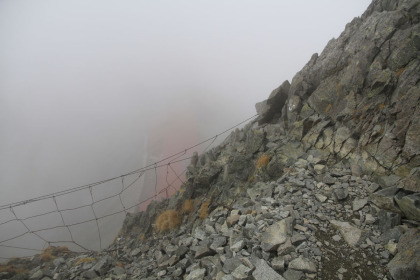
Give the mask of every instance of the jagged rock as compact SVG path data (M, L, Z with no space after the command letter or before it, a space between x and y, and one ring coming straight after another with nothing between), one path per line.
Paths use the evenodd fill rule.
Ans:
M284 278L279 274L272 269L265 261L261 259L262 260L257 261L255 265L256 268L252 275L255 279L256 280L284 280Z
M400 213L400 210L396 206L394 202L394 196L398 193L399 189L395 187L391 187L389 188L383 189L374 193L370 196L370 200L376 205L380 208L383 209L393 211L399 213Z
M301 280L305 278L305 274L301 271L294 270L292 269L288 269L283 275L286 280Z
M277 252L278 256L281 256L286 255L290 253L295 251L295 246L292 245L290 238L287 238L286 242L278 247Z
M420 193L415 193L417 194L413 194L405 196L399 199L395 199L400 209L408 219L417 220L415 221L420 221Z
M195 249L196 253L195 254L195 258L198 259L208 256L214 255L215 253L214 251L210 249L207 245L202 245L204 246L199 246L196 248Z
M293 260L289 263L289 269L291 269L304 272L307 273L316 273L317 271L317 269L315 263L301 256L300 257Z
M251 274L251 269L248 267L242 264L236 268L232 273L232 276L237 280L244 280L248 279L250 274Z
M359 229L351 225L347 222L343 222L335 220L330 220L331 225L332 225L339 230L344 239L349 246L354 247L360 243L361 242L362 234L362 230Z
M364 198L358 199L360 198L356 198L353 202L353 207L352 205L353 211L357 211L361 209L367 204L368 200L369 199Z
M420 273L420 229L411 229L404 234L401 238L397 246L397 254L391 261L388 265L389 270L392 276L395 280L416 279Z
M278 272L284 272L285 266L285 262L284 258L280 257L277 257L273 259L271 263L271 267Z
M269 185L262 182L258 182L252 187L246 190L249 197L253 200L256 200L257 198L270 197L272 196L272 192L273 192L272 186Z
M334 190L334 194L335 198L339 201L345 200L347 198L348 194L348 190L343 188L339 188Z
M391 229L396 226L400 224L401 220L401 215L397 213L384 210L381 209L379 212L378 219L378 226L381 231L384 232Z
M228 274L233 272L238 266L242 265L242 264L241 260L237 257L233 257L235 258L230 258L225 261L223 265L223 271Z
M247 135L247 142L246 147L247 153L251 155L259 151L262 146L263 146L265 139L265 132L261 129L257 129L259 130L250 130Z
M259 116L259 124L270 122L273 117L276 114L280 115L283 107L287 99L290 87L290 83L286 80L283 84L276 89L272 91L268 99L259 103L255 105L257 112Z
M329 185L333 185L336 181L331 175L327 173L327 174L324 175L323 180L324 183Z
M261 248L265 251L272 251L277 250L280 244L285 243L289 234L294 230L292 224L294 219L289 217L278 222L269 227L261 236Z
M326 201L326 200L329 198L321 194L315 194L315 195L319 202L320 201L322 203Z
M401 177L393 174L388 176L383 176L378 179L378 182L383 188L396 187L398 183L401 179Z
M206 273L206 269L202 268L203 269L198 269L191 271L191 273L187 276L185 280L200 280L204 279L205 273Z

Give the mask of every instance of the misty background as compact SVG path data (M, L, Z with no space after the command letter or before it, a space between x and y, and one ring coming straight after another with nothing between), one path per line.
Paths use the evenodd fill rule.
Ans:
M0 205L16 202L121 175L191 146L220 132L254 115L256 103L263 100L286 79L290 81L316 51L320 53L330 39L339 35L353 18L362 14L369 4L369 0L270 1L233 0L229 1L51 1L0 0ZM81 205L89 199L90 194L79 192L60 201L60 206ZM16 214L23 216L48 208L50 202L28 204ZM104 243L117 233L124 217L123 213L113 220L117 225L103 222L109 237ZM127 203L140 200L145 187L143 179L137 181L136 192L127 194ZM95 194L99 198L122 187L119 182L103 188ZM0 246L0 257L15 255L28 255L27 251L18 251ZM12 236L20 225L0 227L0 236ZM15 242L38 248L45 246L31 237ZM57 231L47 234L49 238L58 240L67 233ZM84 234L86 240L97 239L97 232L88 238L85 227L73 231ZM10 218L11 212L0 211L0 223ZM88 214L80 212L67 217L69 221ZM45 223L39 220L31 222L38 225Z

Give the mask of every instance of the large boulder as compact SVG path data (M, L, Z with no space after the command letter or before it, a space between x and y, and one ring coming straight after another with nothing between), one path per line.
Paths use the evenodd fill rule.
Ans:
M268 99L256 104L256 110L259 116L259 124L270 122L276 114L280 116L282 112L282 109L288 97L290 87L290 83L286 80L283 84L278 87L277 89L273 90Z
M420 274L420 229L411 229L404 234L401 238L397 246L397 254L387 265L392 276L396 280L402 280L417 279Z

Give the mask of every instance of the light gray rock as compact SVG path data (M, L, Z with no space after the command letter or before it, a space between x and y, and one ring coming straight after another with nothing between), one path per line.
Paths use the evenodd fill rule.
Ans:
M367 204L368 200L367 198L356 198L353 202L353 211L357 211L361 209Z
M331 225L338 229L340 233L343 237L346 242L349 246L354 247L361 242L362 234L362 230L359 229L351 225L347 222L343 222L335 220L330 220Z
M293 260L289 263L289 269L291 269L304 272L307 273L313 273L317 272L317 268L314 262L311 261L301 256L299 256L299 257Z
M266 262L266 261L261 259L255 263L256 268L252 274L252 275L255 279L256 280L285 280L282 276L272 269Z
M204 279L205 273L206 273L206 269L202 268L203 269L198 269L191 271L191 273L184 279L187 280L200 280Z
M260 239L261 243L261 248L265 251L276 251L280 244L285 243L289 234L293 231L293 222L294 220L291 216L278 222L269 227L262 235Z
M399 213L401 212L394 202L394 197L397 193L399 189L396 187L391 187L389 188L383 189L372 194L371 193L370 199L372 202L380 208L391 211Z
M239 280L244 280L248 279L250 274L251 274L251 269L248 267L242 264L236 268L232 273L233 278Z
M263 183L264 182L258 182L251 188L247 189L247 193L249 197L253 200L256 200L257 198L270 197L272 196L273 189L271 185Z

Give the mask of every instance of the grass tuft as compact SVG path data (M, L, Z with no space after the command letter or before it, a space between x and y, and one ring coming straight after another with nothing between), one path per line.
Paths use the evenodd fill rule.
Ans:
M95 259L93 258L80 258L80 260L79 258L73 266L76 266L82 263L87 263L95 261Z
M193 209L193 201L192 199L188 199L186 200L185 201L183 207L183 212L186 213L190 213Z
M204 218L208 217L208 209L210 202L209 200L205 202L201 205L200 209L200 213L199 217L202 219L206 219Z
M262 168L263 167L267 166L271 158L269 157L271 156L266 155L262 155L257 161L257 162L256 166L257 170Z
M159 232L163 232L168 231L175 228L180 225L181 221L181 218L178 212L174 210L166 210L159 215L155 221L156 230Z

